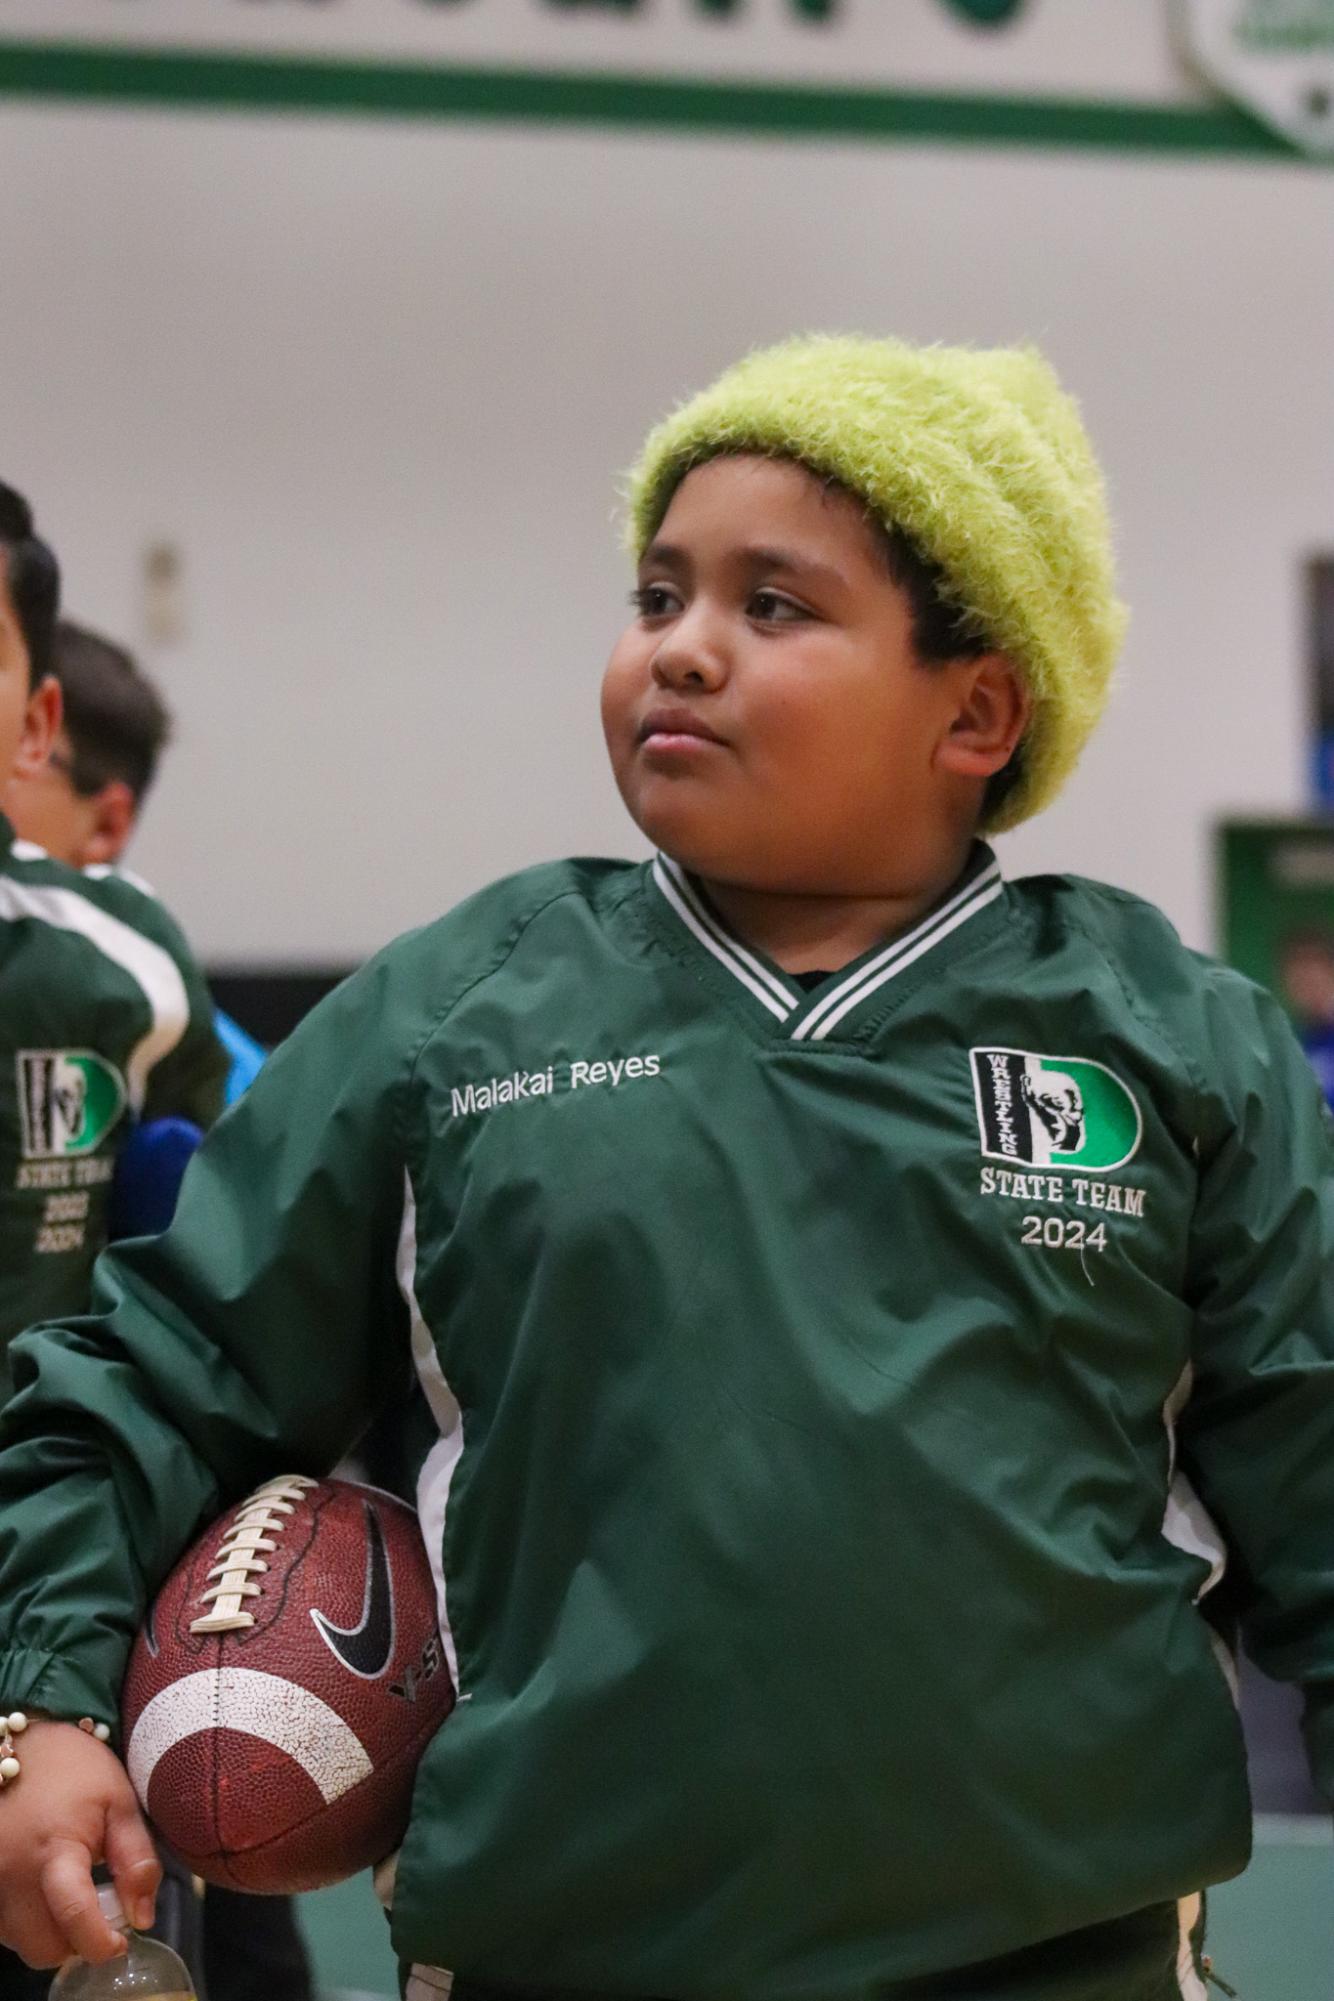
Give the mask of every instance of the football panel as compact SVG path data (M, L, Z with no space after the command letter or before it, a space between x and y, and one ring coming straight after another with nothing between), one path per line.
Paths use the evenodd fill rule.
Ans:
M388 1766L377 1770L373 1779L329 1805L320 1803L307 1821L274 1834L261 1845L241 1851L230 1849L218 1856L215 1867L197 1871L208 1879L262 1894L295 1894L328 1886L374 1866L401 1844L409 1820L417 1760L416 1748L406 1749Z
M216 1742L213 1735L198 1733L169 1748L155 1766L140 1801L150 1821L168 1845L193 1869L193 1856L214 1854L219 1847L214 1764Z

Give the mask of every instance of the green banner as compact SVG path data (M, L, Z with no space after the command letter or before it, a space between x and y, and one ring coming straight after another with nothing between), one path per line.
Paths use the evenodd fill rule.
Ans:
M1327 1098L1334 1106L1334 820L1231 821L1216 830L1222 954L1238 969L1271 989L1284 1005L1323 1085Z

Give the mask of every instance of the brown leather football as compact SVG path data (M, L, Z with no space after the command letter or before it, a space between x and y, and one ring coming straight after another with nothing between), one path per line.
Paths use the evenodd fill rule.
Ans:
M289 1476L268 1482L200 1538L164 1583L132 1652L122 1696L127 1766L141 1804L168 1846L204 1880L254 1892L293 1893L328 1885L376 1863L399 1844L406 1826L416 1765L426 1743L454 1705L454 1690L438 1627L436 1594L415 1513L385 1492L343 1481Z

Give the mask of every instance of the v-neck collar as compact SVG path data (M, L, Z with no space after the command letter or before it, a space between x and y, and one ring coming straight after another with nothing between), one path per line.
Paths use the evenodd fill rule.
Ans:
M659 903L696 950L702 951L727 974L758 1019L767 1022L769 1032L793 1042L820 1043L832 1037L841 1040L862 1030L884 988L1002 897L1005 885L998 860L984 843L978 842L958 883L937 905L908 930L873 948L808 991L762 954L744 943L707 899L699 883L669 857L659 852L649 870Z

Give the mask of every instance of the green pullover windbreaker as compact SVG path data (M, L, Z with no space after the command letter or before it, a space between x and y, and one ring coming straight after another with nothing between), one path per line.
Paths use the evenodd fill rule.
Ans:
M309 1017L191 1163L173 1230L101 1260L95 1318L21 1339L0 1457L0 1703L113 1718L124 1657L150 1594L198 1526L266 1477L328 1470L373 1416L410 1345L438 1428L418 1490L459 1704L424 1758L395 1890L394 1939L403 1958L521 1987L727 2001L884 2001L924 1978L1182 1895L1243 1867L1250 1833L1243 1749L1223 1651L1199 1603L1227 1555L1229 1596L1263 1668L1306 1684L1315 1769L1334 1783L1334 1371L1329 1124L1301 1052L1266 994L1184 948L1160 913L1116 890L1056 876L1006 886L983 848L956 890L916 927L808 992L734 937L674 863L566 862L504 881L379 956Z
M133 1117L181 1116L207 1128L220 1112L226 1059L214 1032L212 1003L188 947L174 922L140 883L109 868L75 871L13 836L8 822L0 817L0 1402L9 1392L5 1344L32 1322L83 1310L88 1300L94 1259L106 1240L106 1217L116 1157Z

